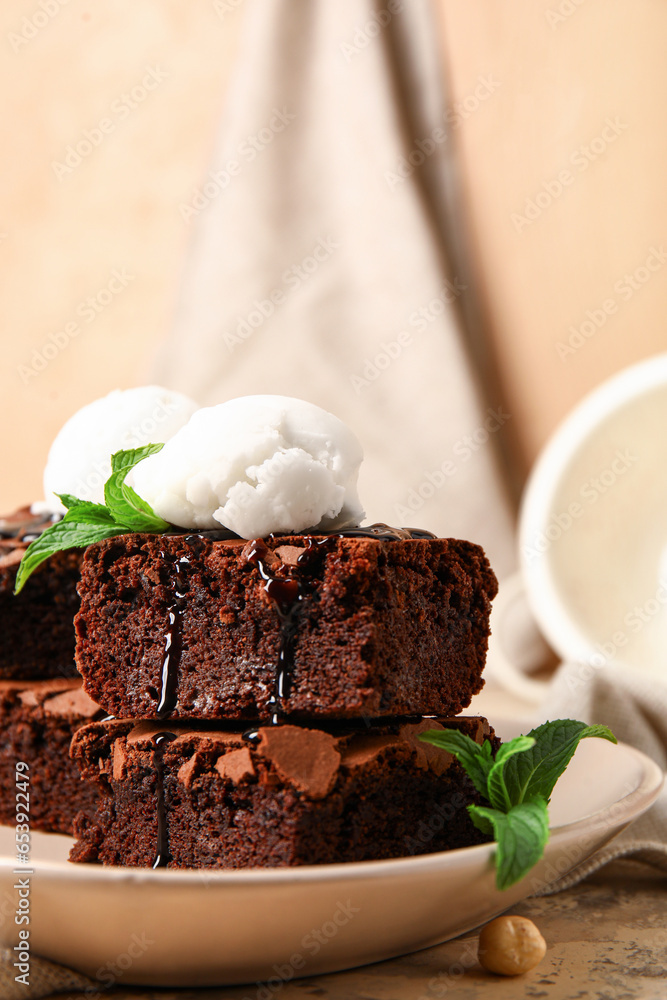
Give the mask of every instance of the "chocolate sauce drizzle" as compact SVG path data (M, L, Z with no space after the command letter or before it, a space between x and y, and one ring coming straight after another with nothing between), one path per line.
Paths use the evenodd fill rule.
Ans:
M63 515L59 514L44 513L34 514L27 505L10 514L0 517L0 539L10 539L29 543L39 537L43 531L61 520Z
M382 540L434 539L438 536L424 529L412 528L402 528L390 526L382 522L377 522L367 526L354 527L328 532L318 532L318 534L342 537L359 537L378 538Z
M255 539L247 556L248 562L257 565L260 575L264 581L264 590L275 603L280 620L280 642L275 675L274 690L268 703L270 725L278 725L284 712L284 702L289 696L294 666L294 646L304 603L310 592L308 568L320 550L330 546L334 539L344 537L368 537L386 540L399 540L417 538L436 538L432 533L419 529L395 528L382 523L377 523L364 527L334 530L305 536L305 547L296 560L297 566L303 571L297 576L291 575L279 576L271 572L266 561L268 547L262 539ZM256 743L259 738L257 729L253 728L242 734L248 742ZM272 542L278 540L281 536L273 534L268 536Z
M268 547L263 539L252 540L247 556L248 563L257 566L266 595L274 602L280 621L279 646L275 672L274 689L268 701L269 725L279 725L284 712L284 702L289 696L294 666L294 646L304 605L312 589L309 570L319 553L328 548L337 537L364 537L385 540L424 539L436 538L432 533L420 529L394 528L381 522L364 527L317 532L317 536L306 534L304 548L297 558L298 576L288 572L284 575L274 574L268 566ZM161 691L157 714L159 720L169 716L176 706L178 694L178 674L182 648L183 611L186 592L182 567L189 564L187 557L174 558L161 551L161 559L174 565L175 578L172 582L173 599L168 608L169 625L166 632L161 671ZM153 868L166 867L172 859L169 850L164 784L163 746L175 738L173 733L162 732L152 737L155 749L156 786L158 830L156 855ZM184 534L186 543L196 547L201 539L220 541L238 537L224 528L194 533L176 532L172 534ZM244 740L253 745L260 741L258 727L252 727L242 734ZM268 537L274 543L281 535L273 534Z
M284 575L274 574L269 567L267 557L269 550L264 539L253 539L247 558L249 563L256 565L263 583L264 590L274 603L280 620L279 647L275 672L274 689L268 701L269 725L280 724L284 702L289 696L294 665L294 647L304 603L311 591L308 568L319 552L329 546L337 538L374 538L382 540L426 539L437 537L423 529L395 528L380 522L366 526L322 531L318 530L317 535L301 534L306 544L297 559L298 576L288 572ZM176 578L172 581L173 598L168 606L168 620L161 669L161 690L156 714L159 719L167 718L175 709L178 698L178 677L182 648L183 616L187 594L182 567L189 564L187 557L172 558L163 549L160 553L162 559L173 564ZM191 533L175 531L169 534L185 536L186 543L195 547L203 540L214 541L230 540L238 536L224 528ZM250 729L243 736L250 742L256 742L259 737L256 729ZM275 542L288 535L270 534L270 541Z
M273 574L269 568L266 559L269 550L263 539L256 539L251 544L247 557L248 562L256 565L264 583L263 589L275 604L280 622L279 648L275 673L274 690L268 702L269 718L270 725L278 725L283 711L283 704L290 691L294 661L294 646L303 602L308 594L304 579L288 574L284 576ZM303 564L308 562L314 545L309 544L298 558L297 562ZM255 735L255 731L250 731L244 736L250 741ZM316 539L308 538L309 543L314 543Z
M156 777L157 833L157 843L155 859L152 865L153 869L166 867L172 859L169 849L169 844L164 782L164 747L176 738L175 734L168 732L161 732L153 735L152 740L155 747L154 758Z
M172 599L167 611L169 623L165 635L165 641L161 669L161 691L157 711L158 720L170 715L176 706L178 694L178 675L182 649L183 614L184 602L188 592L184 588L183 565L189 565L188 558L183 556L173 561L175 578L172 582ZM167 563L168 558L165 552L161 551L160 556Z
M369 525L325 530L317 528L308 529L302 532L274 533L268 536L271 540L283 537L303 537L309 542L313 538L348 537L357 537L376 538L384 540L434 539L439 536L425 529L388 526L383 522L377 522ZM211 541L246 540L227 528L203 529L193 534L191 529L179 529L175 527L164 534L171 535L186 535L186 541L191 541L195 539L206 539Z

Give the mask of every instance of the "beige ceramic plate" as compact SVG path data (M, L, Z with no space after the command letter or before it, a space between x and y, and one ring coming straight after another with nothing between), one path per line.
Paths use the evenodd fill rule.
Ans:
M652 804L662 786L663 772L645 756L630 747L589 739L582 743L554 795L551 808L552 834L543 861L520 883L502 894L495 889L491 845L389 861L284 869L229 872L154 871L69 864L66 859L70 841L64 837L34 834L32 846L33 873L30 877L30 945L33 953L99 977L102 983L183 986L221 985L269 979L274 992L288 979L354 967L429 947L474 928L582 862ZM13 946L17 930L12 918L18 899L13 851L14 830L0 828L0 895L3 918L0 922L0 944ZM426 816L417 836L428 837L428 823L439 818Z

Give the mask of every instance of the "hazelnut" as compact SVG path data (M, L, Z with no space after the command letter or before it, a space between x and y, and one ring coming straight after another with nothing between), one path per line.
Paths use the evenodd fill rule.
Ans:
M511 976L525 973L537 965L545 955L547 947L544 939L533 922L524 917L511 915L498 917L483 928L480 934L478 955L480 963L485 970L498 974Z

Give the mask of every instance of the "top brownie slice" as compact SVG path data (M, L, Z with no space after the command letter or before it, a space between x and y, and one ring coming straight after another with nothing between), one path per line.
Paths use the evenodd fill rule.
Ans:
M321 536L272 536L263 541L218 540L205 533L196 535L124 535L90 546L84 555L80 588L81 609L75 620L77 635L76 661L89 695L109 713L120 718L214 718L239 719L292 718L458 714L481 688L489 628L490 603L498 584L481 548L465 541L446 539Z

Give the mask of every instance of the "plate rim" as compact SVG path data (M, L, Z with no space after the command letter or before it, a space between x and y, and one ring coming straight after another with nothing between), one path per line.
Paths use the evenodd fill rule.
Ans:
M35 860L29 866L35 874L43 874L58 880L87 880L94 874L96 880L133 882L137 883L149 881L154 885L195 887L204 881L209 889L214 885L250 884L255 885L268 884L328 882L351 877L355 879L400 878L417 871L455 867L465 858L471 861L488 856L489 860L496 844L490 843L408 857L276 868L218 869L161 869L157 871L148 868ZM665 782L666 775L655 761L633 746L619 740L617 748L635 758L642 770L636 787L604 807L570 822L551 827L548 846L582 830L591 833L603 826L611 830L610 839L649 808L658 797ZM10 855L0 855L0 872L26 870L28 866L19 867ZM609 811L623 806L621 813L610 822Z

